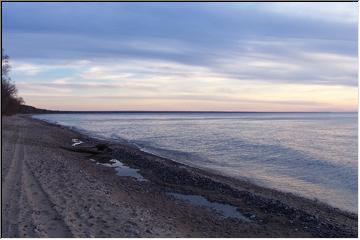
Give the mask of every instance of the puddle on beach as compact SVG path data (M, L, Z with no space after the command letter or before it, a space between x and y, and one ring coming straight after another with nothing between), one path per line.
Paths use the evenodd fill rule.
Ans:
M213 202L208 201L206 198L199 195L188 195L176 193L168 192L165 194L172 196L177 199L189 202L194 205L201 206L214 210L221 215L226 218L234 218L239 219L245 222L250 222L249 218L246 217L239 212L236 207L232 206L232 205ZM107 163L100 163L93 159L89 159L91 161L104 166L111 167L115 168L118 176L132 177L139 181L148 181L139 173L139 169L135 169L124 165L123 163L116 159L112 159Z
M108 163L98 163L97 161L97 164L100 164L104 166L111 167L115 168L116 171L118 176L133 177L137 180L140 181L149 181L143 177L138 171L140 170L138 169L131 168L129 167L124 165L123 163L116 159L112 159L108 161L110 162ZM91 161L96 162L94 159L90 159Z
M78 145L83 143L84 142L78 139L72 139L72 144L73 142L72 147L74 147Z
M226 218L236 218L246 222L249 222L250 220L239 212L236 207L226 204L219 203L213 202L208 201L206 198L199 195L188 195L176 193L167 193L167 194L176 198L177 199L189 202L194 205L202 206L214 210L222 215Z

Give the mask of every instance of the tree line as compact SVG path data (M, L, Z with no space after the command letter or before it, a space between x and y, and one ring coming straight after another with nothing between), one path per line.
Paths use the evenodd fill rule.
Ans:
M4 49L2 49L2 68L1 89L1 114L4 115L11 115L16 113L20 111L21 105L25 102L22 98L17 95L17 89L15 85L12 81L9 75L9 74L11 67L9 60L9 56L4 53Z

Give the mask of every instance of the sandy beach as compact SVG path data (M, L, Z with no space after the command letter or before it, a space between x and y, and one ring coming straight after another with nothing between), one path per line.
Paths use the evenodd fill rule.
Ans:
M141 151L131 146L123 145L114 142L97 140L73 131L67 128L33 119L28 115L2 117L2 237L357 237L357 215L334 208L320 202L258 186L251 183L226 177L191 167ZM190 195L207 203L210 207L201 206L180 199ZM226 207L229 216L214 211L210 206ZM119 168L127 171L117 173L116 164Z

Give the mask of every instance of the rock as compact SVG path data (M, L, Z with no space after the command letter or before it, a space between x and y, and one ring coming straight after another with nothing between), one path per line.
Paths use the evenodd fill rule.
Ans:
M105 144L97 144L96 146L97 150L102 151L104 151L110 148Z

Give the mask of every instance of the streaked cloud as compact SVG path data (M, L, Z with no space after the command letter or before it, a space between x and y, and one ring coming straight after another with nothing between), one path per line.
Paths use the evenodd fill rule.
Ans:
M163 3L4 3L3 19L4 47L12 59L13 70L12 77L17 83L21 94L29 104L58 109L98 109L117 110L121 109L162 110L209 110L249 110L288 111L292 108L302 111L348 111L357 109L357 3ZM70 99L76 99L77 105L72 105ZM70 101L59 101L62 96ZM43 101L47 97L54 100Z
M272 6L265 9L275 13L289 16L293 17L304 18L310 18L316 20L324 21L335 22L357 23L358 19L358 12L353 10L357 8L357 3L353 2L348 2L342 3L338 2L318 3L311 3L311 5L302 3L293 3L271 3Z

